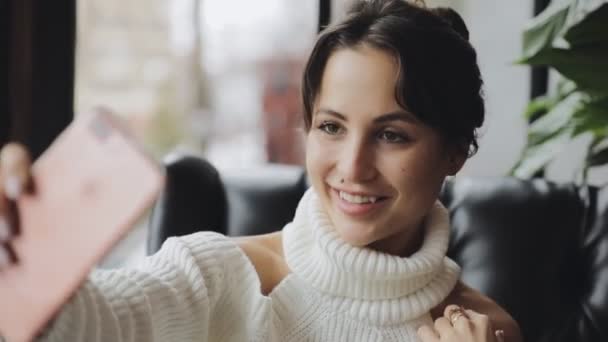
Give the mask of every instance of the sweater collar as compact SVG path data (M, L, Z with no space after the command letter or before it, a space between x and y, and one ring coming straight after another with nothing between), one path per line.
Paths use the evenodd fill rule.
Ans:
M394 319L404 319L416 317L427 312L442 301L449 293L457 280L459 270L458 266L446 257L449 235L449 219L447 211L439 202L435 203L425 221L424 239L421 248L410 257L401 257L351 245L342 240L333 228L329 218L323 209L316 193L312 188L306 192L298 206L294 220L283 229L283 242L286 260L290 269L307 283L322 293L349 301L365 302L367 306L380 303L396 305L392 310L400 311ZM360 315L369 316L370 312L359 312Z

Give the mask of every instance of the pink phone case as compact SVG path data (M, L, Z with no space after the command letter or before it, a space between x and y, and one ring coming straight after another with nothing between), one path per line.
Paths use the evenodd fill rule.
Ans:
M163 185L164 177L161 168L143 154L115 117L104 111L99 110L80 116L61 134L53 144L32 166L35 191L32 195L24 195L18 201L21 230L11 245L19 262L0 272L0 334L11 342L30 341L35 337L84 280L92 268L129 229L151 204Z

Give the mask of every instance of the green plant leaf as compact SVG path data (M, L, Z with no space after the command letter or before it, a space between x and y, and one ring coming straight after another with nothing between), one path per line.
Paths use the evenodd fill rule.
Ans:
M554 104L554 99L550 98L546 96L539 96L530 102L526 108L524 113L524 117L529 124L537 120L549 112L549 111Z
M608 163L608 140L605 135L603 137L595 139L593 143L589 146L589 152L586 159L586 164L585 162L587 168L596 166L600 166Z
M600 44L605 45L608 41L608 27L606 23L608 23L608 2L602 3L598 1L593 2L587 1L587 3L583 2L577 2L575 6L571 7L571 11L577 12L572 15L577 23L570 24L564 36L571 46L576 46L596 44Z
M574 1L568 10L568 17L565 22L557 20L562 17L555 18L552 22L562 24L564 31L563 36L568 43L560 47L555 46L555 42L561 38L559 34L546 34L546 38L551 36L552 42L546 42L541 49L537 49L533 55L524 50L525 62L532 65L545 65L553 67L567 78L577 83L580 88L588 88L608 92L608 24L608 2L588 2ZM559 8L565 9L566 4L562 3ZM557 32L553 29L552 33Z
M608 93L608 44L604 45L588 45L573 47L572 49L552 48L544 50L526 61L532 65L547 65L553 67L557 70L565 77L577 83L580 88L589 88Z
M557 101L561 100L572 93L573 92L577 90L577 84L568 79L562 76L558 78L557 87Z
M530 21L523 33L523 56L519 63L526 63L528 59L533 57L541 51L551 46L556 36L561 33L568 14L569 5L566 3L553 3L541 13Z
M546 141L559 134L564 130L569 128L569 123L583 104L584 93L574 92L559 102L542 117L530 124L528 131L528 145L530 147L541 144Z
M525 64L548 66L558 71L565 78L558 84L557 94L551 97L541 97L531 102L524 115L528 118L538 118L533 121L529 119L528 141L520 160L511 172L514 176L529 178L543 170L573 138L582 134L592 134L594 139L588 148L583 170L585 176L588 167L607 164L608 158L608 0L568 0L561 1L555 0L548 9L532 20L524 33L523 57L518 61Z
M553 96L543 95L544 96L539 96L530 101L524 112L524 117L529 124L539 119L546 114L559 102L577 90L576 84L562 76L558 81L557 86L557 94Z
M608 133L608 96L601 97L595 98L590 101L584 101L583 105L574 115L572 124L574 127L573 132L573 136L577 136L584 133L589 132L593 133L595 138L601 138Z
M587 160L586 165L588 168L591 167L600 166L604 165L608 163L608 148L606 148L590 155Z
M562 129L559 134L541 144L530 146L525 149L522 157L511 172L512 175L519 178L530 178L541 170L561 152L566 144L571 140L571 129Z

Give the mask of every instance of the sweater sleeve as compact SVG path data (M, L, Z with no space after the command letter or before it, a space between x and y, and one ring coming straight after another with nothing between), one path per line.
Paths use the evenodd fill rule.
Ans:
M222 265L222 248L228 245L227 238L219 234L206 232L167 240L159 252L147 258L135 268L114 270L95 270L70 300L61 310L40 338L44 341L207 341L209 334L209 322L215 305L221 296L224 280L224 269Z

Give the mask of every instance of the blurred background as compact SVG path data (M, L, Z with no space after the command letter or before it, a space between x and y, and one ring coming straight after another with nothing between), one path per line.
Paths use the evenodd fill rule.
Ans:
M299 88L301 69L317 31L318 1L268 0L257 1L237 0L158 0L154 1L124 0L78 0L78 18L75 109L79 113L99 104L110 107L128 120L148 147L159 157L177 148L204 155L220 168L254 163L275 162L298 164L302 162L301 133L293 130L299 125Z
M44 45L45 38L35 38L41 34L67 34L75 39L66 41L66 47L74 46L73 55L52 57L48 60L73 60L73 80L73 96L65 106L77 115L99 105L107 107L128 121L136 135L153 155L160 159L171 151L180 150L205 156L220 170L265 163L301 164L303 160L300 99L299 90L302 68L317 33L322 11L333 22L343 16L348 0L325 1L330 7L321 11L323 1L302 0L90 0L60 1L52 5L27 0L1 6L19 20L3 21L12 45L35 61L44 58L43 46L49 51L63 47ZM481 131L479 152L468 162L458 177L493 177L507 175L520 158L527 141L527 121L523 114L531 98L531 68L514 62L522 55L523 32L531 18L550 2L542 1L426 0L427 6L451 6L463 16L468 26L472 44L476 48L485 85L487 118ZM561 150L554 161L543 170L544 177L557 181L571 181L576 178L590 138L582 137ZM108 267L124 264L143 256L146 224L142 223L102 264ZM49 98L29 105L13 99L21 94L13 81L5 90L13 95L1 105L30 113L43 111L57 97L32 86L24 94L41 94ZM61 77L52 78L56 69L25 68L13 65L6 77L18 83L23 79L14 75L19 72L47 76L52 80L39 86L54 88ZM13 117L3 134L12 139L37 142L34 131L19 127L21 121ZM608 178L605 168L595 168L589 172L588 181L593 184L604 184ZM74 26L52 26L45 16L46 12L63 13L64 21ZM29 47L16 42L15 35L20 28L32 39ZM557 76L555 71L547 71L550 92ZM14 49L7 57L7 65L18 56ZM47 126L70 118L65 117L45 122ZM27 22L43 22L28 30ZM45 20L52 30L43 33ZM35 65L47 63L39 60Z
M77 114L99 105L108 107L128 120L138 135L155 155L161 156L174 149L185 149L205 156L220 169L267 162L299 164L303 161L299 90L301 70L317 32L319 1L273 0L248 1L241 0L77 0L77 32L74 106ZM452 6L463 16L471 33L471 42L476 47L485 84L487 119L482 129L478 154L467 163L460 176L499 176L507 174L518 159L526 143L526 121L522 114L530 99L530 68L514 64L522 52L522 31L534 13L534 1L491 2L479 0L426 0L428 6ZM575 177L584 141L568 147L546 171L546 178L567 182ZM348 0L333 0L331 4L331 20L336 20L344 13ZM607 178L598 169L590 175L591 183L601 183Z

